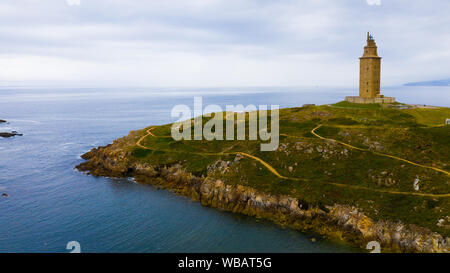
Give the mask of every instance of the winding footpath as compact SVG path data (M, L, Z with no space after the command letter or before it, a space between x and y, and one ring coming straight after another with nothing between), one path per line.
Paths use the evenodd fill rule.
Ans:
M377 155L385 157L387 157L405 162L412 165L424 168L432 169L438 172L440 172L450 176L450 172L434 167L420 164L395 156L378 152L367 149L360 148L337 140L323 137L317 134L315 131L321 127L323 125L320 124L311 131L312 134L317 137L321 139L335 142L350 148L366 152L370 152Z
M259 162L271 172L275 175L280 178L287 179L291 179L283 176L276 171L271 165L259 158L250 154L243 152L225 152L223 153L194 153L192 154L207 155L235 155L239 154L253 159ZM146 131L147 134L142 136L136 143L136 147L137 146L144 149L151 150L156 150L142 145L141 143L146 137L150 136L157 137L151 131L157 127L152 127L147 130ZM169 152L174 152L172 151L158 150L160 151Z
M450 173L444 170L433 167L420 164L412 162L408 160L398 157L373 151L366 149L361 148L333 139L323 137L314 132L323 125L321 124L310 131L315 136L323 140L332 141L336 142L349 148L366 152L370 152L382 156L387 157L398 160L420 167L431 169L445 174L450 176ZM323 182L335 186L341 187L385 193L403 195L408 195L439 198L440 197L450 197L450 193L448 194L431 194L425 193L405 192L377 189L370 188L361 186L328 182ZM247 157L257 161L260 163L272 173L276 176L282 179L288 180L301 181L306 181L306 179L299 178L293 177L286 177L282 175L273 167L271 165L260 158L250 154L243 152L227 152L223 153L194 153L192 154L207 155L216 155L220 156L227 155L235 155L239 154ZM152 127L146 130L146 134L140 137L136 144L136 145L142 149L158 151L157 150L144 146L141 143L147 136L158 137L151 132L151 131L157 127ZM175 151L158 150L165 152L173 152Z

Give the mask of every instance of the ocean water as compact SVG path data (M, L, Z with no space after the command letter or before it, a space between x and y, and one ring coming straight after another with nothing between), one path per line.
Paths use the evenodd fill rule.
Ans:
M296 252L353 252L359 249L332 243L317 236L279 227L270 222L203 207L199 203L150 186L139 185L128 179L95 178L79 172L73 168L83 161L79 156L93 147L108 144L132 130L175 121L170 116L171 108L177 104L186 104L192 107L194 95L202 95L204 104L232 105L265 104L286 107L300 106L305 103L325 104L338 101L354 92L348 89L303 88L265 88L201 89L111 88L71 89L2 87L0 91L0 119L6 119L9 123L0 125L0 131L18 130L24 137L0 138L0 193L7 193L10 197L0 197L0 252L69 252L66 248L68 241L79 241L82 252ZM385 89L385 95L396 96L402 102L444 106L450 106L450 87L398 87ZM319 239L314 243L310 242L312 237Z

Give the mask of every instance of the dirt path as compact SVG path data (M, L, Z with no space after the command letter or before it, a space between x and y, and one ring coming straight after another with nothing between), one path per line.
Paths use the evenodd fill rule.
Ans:
M395 156L378 152L367 149L360 148L334 139L328 138L323 137L317 134L315 131L323 125L320 124L311 131L312 134L317 137L324 140L327 140L335 142L350 148L366 152L370 152L377 155L394 159L405 162L412 165L420 167L434 170L445 174L449 176L450 176L450 172L434 167L420 164Z
M280 178L287 179L291 179L287 177L285 177L280 174L269 164L263 160L257 157L244 152L223 152L221 153L195 153L193 154L206 155L233 155L239 154L253 159L257 161L267 168L267 169L275 175ZM147 134L142 136L136 143L137 146L141 148L150 150L154 150L154 149L143 146L141 143L146 137L150 135L154 137L156 137L151 131L156 127L152 127L147 130L146 131Z
M260 158L244 152L227 152L223 153L195 153L193 154L206 155L235 155L239 154L247 157L257 161L265 167L272 173L281 179L297 181L306 181L306 179L299 178L293 177L286 177L282 175L273 167L271 165ZM383 193L395 194L402 195L409 195L429 197L450 197L450 194L429 194L425 193L403 192L394 191L370 188L354 185L334 183L330 182L325 182L334 186L351 188L355 189L373 191ZM325 138L315 133L315 130L321 127L323 125L319 125L310 132L317 137L321 139L335 141L350 148L359 150L372 152L372 151L359 148L336 140ZM144 135L135 143L138 147L149 150L156 150L151 148L144 146L140 143L148 136L158 137L151 132L155 127L152 127L145 131L148 133ZM431 167L425 166L392 156L379 153L380 155L390 157L404 161L414 165L422 166L428 168L435 168ZM166 152L175 152L173 151L169 151L159 150ZM448 174L446 171L440 170L444 172Z
M137 146L144 149L153 150L150 148L148 148L142 145L141 143L146 137L150 135L154 137L157 137L150 131L152 130L156 127L152 127L147 130L146 131L147 134L142 136L136 143Z

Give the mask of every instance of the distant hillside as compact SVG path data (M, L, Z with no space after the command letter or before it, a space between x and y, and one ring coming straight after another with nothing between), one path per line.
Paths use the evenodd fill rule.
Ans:
M443 80L421 81L423 82L413 82L404 84L404 86L449 86L450 84L450 79L444 79Z

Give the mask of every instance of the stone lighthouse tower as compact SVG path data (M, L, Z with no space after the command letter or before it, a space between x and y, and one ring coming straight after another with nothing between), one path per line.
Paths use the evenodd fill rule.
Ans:
M368 31L367 36L367 43L364 48L364 52L362 57L360 57L360 72L359 95L358 97L346 97L346 101L357 103L391 103L395 102L395 98L389 97L385 97L380 94L381 61L381 57L378 56L377 47L375 41Z
M364 48L364 53L360 60L360 77L359 92L359 96L363 98L376 98L380 93L381 59L378 55L377 50L377 46L374 39L368 31L367 36L367 44Z

